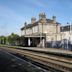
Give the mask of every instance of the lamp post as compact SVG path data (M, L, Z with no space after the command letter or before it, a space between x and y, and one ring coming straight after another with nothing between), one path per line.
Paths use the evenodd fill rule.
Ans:
M68 45L69 38L67 39L67 51L69 46ZM68 21L67 23L69 25ZM69 30L69 33L70 33L70 30ZM71 29L69 28L69 29Z
M72 33L72 22L70 25L70 36Z
M44 47L44 42L42 38L43 38L43 22L40 23L41 27L40 38L41 47Z
M42 38L41 36L42 40L42 45L43 49L45 45L44 43L43 32L43 30L45 22L43 20L41 21L42 25L42 36L41 34Z
M61 46L63 50L63 37L62 39L63 34L62 32L61 34ZM63 33L63 28L62 26L62 31Z
M24 24L25 28L25 36L26 34L26 23L27 25L26 21Z
M57 39L58 29L58 25L56 23L56 48L57 46Z
M72 23L70 23L70 44L68 45L72 45L72 36L71 38L72 32ZM71 46L70 47L71 49Z
M44 47L44 43L43 34L43 22L42 24L42 47Z
M41 23L41 36L40 37L41 47L43 47L43 39L42 41L43 33L43 23Z
M38 26L38 30L40 34L40 44L39 45L41 47L41 39L42 39L42 34L41 34L42 28L39 27L41 26L41 23L38 23L39 26ZM40 29L39 29L40 28Z

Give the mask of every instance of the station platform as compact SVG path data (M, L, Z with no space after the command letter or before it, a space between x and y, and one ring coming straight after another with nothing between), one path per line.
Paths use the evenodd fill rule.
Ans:
M11 54L4 51L0 50L0 72L48 72L43 69L32 64L22 59Z

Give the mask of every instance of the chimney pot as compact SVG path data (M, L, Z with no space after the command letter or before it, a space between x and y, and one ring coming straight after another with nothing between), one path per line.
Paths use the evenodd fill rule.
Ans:
M34 17L31 18L31 23L34 24L36 22L36 18Z
M52 16L52 19L55 24L56 22L56 16Z

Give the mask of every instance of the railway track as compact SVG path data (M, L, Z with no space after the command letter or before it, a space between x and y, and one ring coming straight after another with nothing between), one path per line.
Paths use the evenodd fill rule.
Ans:
M2 50L0 50L0 72L48 72L48 71L33 64L29 62L28 62L25 60L12 54Z
M29 50L25 49L23 50L19 48L20 49L11 48L7 48L3 47L1 48L9 52L14 54L18 54L22 56L23 58L25 55L26 58L38 63L39 63L45 66L46 68L49 67L52 69L57 70L61 72L72 72L72 58L70 57L71 58L62 56L58 55L60 56L56 55L58 56L51 54L53 55L49 54L45 54L38 51L38 53L36 50L36 52L32 50L27 49ZM55 71L54 70L54 72L55 72Z

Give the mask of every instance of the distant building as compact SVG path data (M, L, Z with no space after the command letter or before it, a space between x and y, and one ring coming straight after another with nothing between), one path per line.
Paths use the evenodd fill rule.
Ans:
M50 42L51 43L53 43L54 46L54 43L52 42L60 40L61 40L60 37L60 30L61 24L60 23L56 21L56 16L53 16L52 19L50 19L46 18L46 17L45 13L40 13L39 15L39 19L37 22L36 19L37 18L33 17L31 19L31 23L29 24L28 25L25 21L25 26L21 28L21 35L25 37L25 44L27 44L29 46L34 45L32 46L44 47L48 45L49 46L50 45L51 46Z
M61 32L62 36L61 41L63 41L63 43L64 45L65 43L64 48L69 49L69 48L72 49L72 25L68 25L64 26L61 26L60 30L61 28Z

